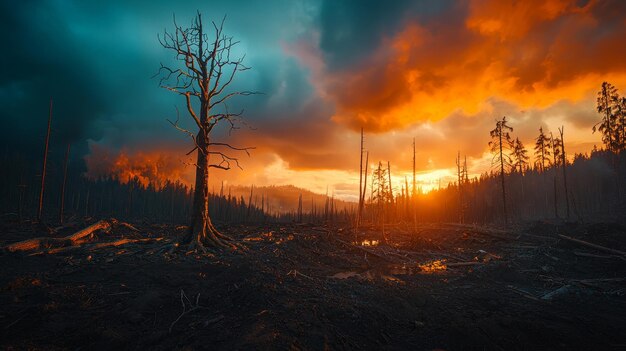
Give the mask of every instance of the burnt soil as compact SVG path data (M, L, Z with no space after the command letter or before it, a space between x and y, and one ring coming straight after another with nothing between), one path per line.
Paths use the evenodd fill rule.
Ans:
M185 229L165 225L135 224L141 233L119 228L108 234L99 233L91 240L103 242L119 238L166 237L161 242L52 254L44 252L0 253L0 346L4 349L161 349L272 349L317 350L369 349L454 350L626 349L626 257L601 251L562 239L558 233L626 252L626 229L620 224L570 224L541 222L523 225L506 231L448 224L419 225L417 229L400 225L386 228L388 241L385 245L380 229L364 228L356 240L351 230L334 226L279 224L221 226L221 230L245 242L246 251L201 255L180 250L172 254L160 249ZM27 224L1 223L1 245L44 234ZM55 236L66 236L90 223L82 223L61 229ZM379 240L372 246L363 246L363 240Z

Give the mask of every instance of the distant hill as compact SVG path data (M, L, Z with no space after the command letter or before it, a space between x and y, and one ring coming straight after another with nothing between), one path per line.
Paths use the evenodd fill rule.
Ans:
M297 211L299 196L302 194L303 212L308 213L312 207L316 208L318 212L323 211L326 201L333 196L331 195L318 194L292 185L283 185L279 186L266 186L254 187L252 194L252 203L261 208L262 201L264 201L264 208L269 211L283 213ZM225 186L223 192L226 197L229 193L238 198L243 197L246 203L250 200L250 186ZM356 206L356 203L335 199L334 200L335 208L339 211L348 208ZM215 190L219 195L219 189Z

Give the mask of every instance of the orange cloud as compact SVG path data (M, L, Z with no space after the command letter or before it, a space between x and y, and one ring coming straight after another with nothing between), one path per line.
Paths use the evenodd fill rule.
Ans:
M495 98L510 102L522 109L534 107L545 108L562 99L576 102L588 97L604 79L626 84L626 48L623 44L626 39L626 22L615 13L625 13L626 7L623 2L609 1L591 1L582 5L573 0L538 0L524 1L470 0L463 19L448 18L446 13L436 20L426 23L408 22L402 31L384 40L377 50L361 62L341 71L326 71L316 83L337 108L333 120L356 130L363 126L370 131L379 132L400 129L417 122L438 121L457 111L474 114L485 109L488 99ZM306 62L316 62L315 70L320 71L318 62L309 57L313 51L308 50Z
M370 165L390 160L394 184L401 184L412 168L412 138L417 138L417 167L423 187L437 187L440 179L443 186L450 180L457 150L467 155L471 174L489 170L491 157L485 153L494 119L506 114L520 139L530 149L539 127L555 132L557 126L565 125L568 153L587 151L601 139L590 131L598 116L594 110L594 94L604 79L626 90L626 19L626 2L620 1L527 0L523 1L469 0L457 3L454 9L428 21L411 20L403 24L400 31L382 40L381 44L360 61L339 70L329 68L314 31L304 39L284 48L310 70L309 80L315 89L315 96L305 103L285 111L281 110L256 124L254 131L240 130L228 139L236 145L257 147L251 158L241 157L244 170L216 171L211 179L216 189L224 179L230 184L255 185L291 184L323 193L328 186L343 198L354 198L357 193L359 131L362 126L366 129L365 147L370 153ZM113 174L122 180L136 175L141 179L172 179L191 184L192 172L182 162L187 148L176 149L142 145L143 152L124 150L121 154L92 146L92 154L87 158L90 176Z

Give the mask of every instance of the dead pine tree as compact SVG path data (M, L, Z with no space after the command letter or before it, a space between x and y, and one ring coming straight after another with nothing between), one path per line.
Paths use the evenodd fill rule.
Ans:
M546 165L550 166L550 157L551 144L550 139L544 134L542 126L540 127L538 136L535 140L535 163L539 169L542 174L544 193L545 202L545 206L544 211L548 211L548 193L546 187Z
M239 43L232 38L224 34L223 27L225 18L218 24L211 22L213 31L206 31L199 11L188 28L179 26L174 18L174 32L164 31L163 35L158 37L160 44L166 49L173 51L179 65L176 67L160 66L160 86L185 98L187 113L193 121L197 131L193 132L179 126L178 121L170 122L174 127L190 136L194 144L192 151L196 151L196 170L191 223L187 235L181 240L181 244L189 244L190 248L206 251L206 247L237 249L233 239L221 233L214 227L209 214L209 169L229 170L233 164L241 169L238 158L231 156L228 152L244 152L249 155L250 147L239 148L224 142L215 142L215 127L226 124L231 130L239 128L243 111L231 112L228 105L229 99L236 96L247 96L257 93L250 91L228 91L237 73L250 69L243 64L244 57L232 58L232 50Z
M514 160L513 169L519 172L523 177L525 171L528 167L529 156L526 154L528 153L522 142L517 137L513 143L513 147L512 154Z
M297 219L298 224L299 223L302 223L303 207L302 199L302 195L300 192L298 200Z
M360 202L361 200L361 208L363 208L365 204L365 198L367 190L367 181L369 165L369 153L367 150L366 155L366 159L365 166L363 170L364 172L364 179Z
M392 185L391 176L390 163L391 162L387 161L387 168L388 184L389 194L390 204L391 208L394 208L394 198ZM389 211L390 215L389 218L393 214L392 211Z
M59 217L60 224L63 225L64 219L64 212L65 198L67 178L67 173L69 160L70 148L71 147L69 143L67 145L64 162L64 168L63 179L62 183L60 204Z
M488 143L494 156L492 159L492 165L498 166L500 170L501 187L502 191L503 209L505 226L508 226L508 217L506 197L505 176L505 168L511 168L511 157L504 151L510 151L514 145L510 133L514 129L508 125L505 115L501 120L496 120L496 127L490 131L490 135L493 140Z
M363 156L364 148L363 150L364 141L364 137L363 128L361 128L360 147L360 154L359 177L359 200L357 217L356 224L356 229L358 232L358 227L360 226L363 209Z
M380 162L372 177L373 185L372 193L373 199L376 203L376 212L379 225L382 230L383 239L386 243L387 240L385 228L386 213L386 209L388 206L390 196L387 177L387 169L382 167L382 162Z
M47 163L49 143L51 128L53 101L50 97L49 111L49 115L46 134L44 150L42 170L41 179L41 184L38 204L37 219L38 223L42 221L43 204L44 199L45 185L46 172L47 168Z
M459 209L458 213L459 217L459 223L463 223L464 221L463 197L462 187L463 179L463 172L461 168L461 164L460 151L458 151L456 161L457 168L458 194Z
M417 232L417 198L416 175L416 145L415 138L413 138L413 150L412 167L413 165L412 172L412 184L411 201L413 224L414 233Z
M566 218L569 219L570 215L569 201L569 197L567 183L567 174L566 170L567 166L567 162L565 150L564 145L564 128L563 126L560 128L558 128L560 136L561 145L561 159L563 175L563 180L565 196L566 208Z
M598 130L602 135L602 140L609 151L616 152L619 148L618 138L616 138L615 132L618 128L618 120L616 110L619 99L617 88L608 82L603 82L600 90L597 94L597 112L603 115L601 121L596 124L592 127L592 131L594 134Z
M621 199L620 176L620 169L618 157L615 156L621 155L621 150L623 147L623 125L624 119L619 117L624 114L620 102L620 98L616 87L607 82L603 82L600 90L597 94L597 112L603 115L601 121L592 127L593 134L598 130L602 136L602 141L605 145L607 149L611 154L612 165L615 173L618 199ZM620 121L623 124L620 126Z
M524 175L525 171L528 167L529 156L527 155L527 151L523 144L519 139L520 138L515 138L513 145L513 149L511 153L514 162L513 165L513 171L515 172L519 171L519 176L521 188L521 204L525 203L524 179ZM519 215L523 215L523 211L522 213Z
M409 202L409 192L408 179L406 175L405 176L405 183L404 190L405 188L404 199L404 208L405 216L407 219L410 215Z
M550 139L552 151L553 159L553 172L554 170L553 179L553 183L554 205L554 210L555 218L559 219L558 208L557 184L557 173L559 162L559 158L561 146L561 140L558 138L554 138L552 133L550 133Z

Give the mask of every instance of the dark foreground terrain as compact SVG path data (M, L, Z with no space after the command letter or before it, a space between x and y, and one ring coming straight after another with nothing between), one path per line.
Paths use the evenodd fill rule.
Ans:
M104 242L121 238L166 237L161 242L136 242L123 246L72 250L53 254L42 251L0 254L0 346L4 349L159 349L281 349L306 350L341 349L482 350L589 349L626 349L626 255L595 249L565 239L558 234L570 236L617 250L626 251L626 230L617 224L584 225L537 223L507 231L449 224L419 225L416 236L405 226L387 227L389 242L383 245L380 230L364 229L357 241L347 229L307 225L280 225L232 226L222 229L246 243L247 251L219 255L169 254L160 248L185 229L136 223L139 233L119 227L110 233L99 233L90 240ZM1 245L40 235L28 225L4 224L0 235ZM81 223L61 230L56 236L66 236L90 223Z

